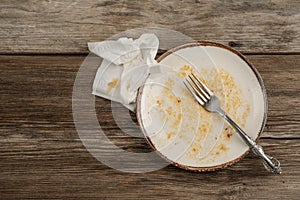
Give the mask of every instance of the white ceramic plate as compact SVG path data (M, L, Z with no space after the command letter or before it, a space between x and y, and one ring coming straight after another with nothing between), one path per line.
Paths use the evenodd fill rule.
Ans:
M200 106L196 102L188 92L183 83L184 77L191 72L196 73L221 100L223 109L242 127L249 136L255 140L258 138L264 127L266 119L267 107L266 95L263 83L258 73L252 65L238 52L226 46L220 44L209 42L200 42L198 43L184 45L169 51L161 56L158 60L160 65L151 69L151 74L147 80L145 85L139 90L137 108L138 121L142 130L151 146L156 150L158 154L178 167L198 171L211 171L229 166L238 161L248 152L249 148L242 140L238 134L220 117L216 114L207 112Z

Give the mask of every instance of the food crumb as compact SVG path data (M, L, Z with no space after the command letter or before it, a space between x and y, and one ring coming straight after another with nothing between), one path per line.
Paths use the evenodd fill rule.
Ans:
M169 107L168 108L166 111L170 117L171 113L172 115L172 107L171 106Z
M156 101L159 106L162 106L164 102L163 100L158 100Z
M167 139L170 139L173 135L173 133L171 132L167 134Z
M228 149L223 143L222 145L221 143L220 150L225 151L229 150Z
M198 154L204 148L206 136L213 131L212 122L215 118L210 117L202 107L197 104L193 104L193 107L188 105L194 103L195 99L190 96L178 96L171 92L175 87L175 81L176 79L168 78L165 83L166 87L161 90L160 96L155 97L157 105L161 106L163 110L168 118L167 122L171 132L164 132L162 138L165 140L177 140L172 145L178 145L182 142L189 141L190 137L187 133L191 133L195 134L195 140L191 141L191 148L187 151L186 156L195 159ZM219 70L201 70L201 79L220 99L222 105L227 113L234 118L240 118L240 120L236 122L243 126L252 108L246 103L242 97L243 91L239 88L234 79L227 71L221 69ZM213 149L209 154L215 159L227 153L230 146L226 143L221 143L230 141L235 131L229 126L225 125L219 137L215 136L212 138L216 144ZM192 72L199 74L191 67L187 65L183 65L177 72L179 76L183 77ZM184 118L194 123L198 123L193 130L190 130L188 125ZM174 130L182 127L187 130L183 133L176 135ZM199 107L199 115L191 115L190 113L196 113ZM189 113L182 110L182 108L187 109Z

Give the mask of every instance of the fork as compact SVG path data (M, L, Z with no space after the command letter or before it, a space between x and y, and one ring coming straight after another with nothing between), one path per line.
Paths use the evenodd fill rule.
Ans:
M281 170L280 163L277 159L265 154L263 148L259 145L253 140L231 119L221 107L218 97L214 95L212 91L199 79L193 74L187 76L189 77L185 79L184 83L187 88L196 100L206 111L210 112L217 113L223 117L227 122L233 126L233 127L252 151L252 152L258 156L263 160L263 164L267 171L276 174L281 174Z

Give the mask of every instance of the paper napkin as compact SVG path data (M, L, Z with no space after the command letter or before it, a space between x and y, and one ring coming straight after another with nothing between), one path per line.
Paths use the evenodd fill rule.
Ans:
M96 74L93 85L93 94L122 104L129 109L133 111L135 110L135 105L138 88L143 85L149 73L150 67L156 64L155 58L159 44L159 40L155 34L144 34L135 40L131 38L121 38L115 41L108 41L88 43L88 47L91 52L103 58L103 60Z

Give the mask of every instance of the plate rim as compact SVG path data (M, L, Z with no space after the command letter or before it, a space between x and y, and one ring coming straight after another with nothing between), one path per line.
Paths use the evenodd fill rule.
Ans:
M242 54L238 51L228 46L224 45L220 43L209 41L196 41L198 42L184 44L169 50L164 53L156 59L158 63L171 54L179 50L186 48L198 46L212 46L222 48L227 50L235 54L242 59L253 72L260 86L264 101L264 114L262 123L255 142L258 142L266 124L267 120L268 102L267 98L266 89L262 78L258 71L250 61ZM156 149L151 140L147 135L141 119L141 100L143 92L144 86L141 86L138 90L137 98L136 103L136 115L139 126L147 142L156 153L162 158L171 164L179 168L186 170L198 172L207 172L220 170L228 167L233 165L243 159L250 152L250 148L243 154L237 158L233 160L226 162L222 164L208 167L197 167L179 164L169 159L159 151Z

